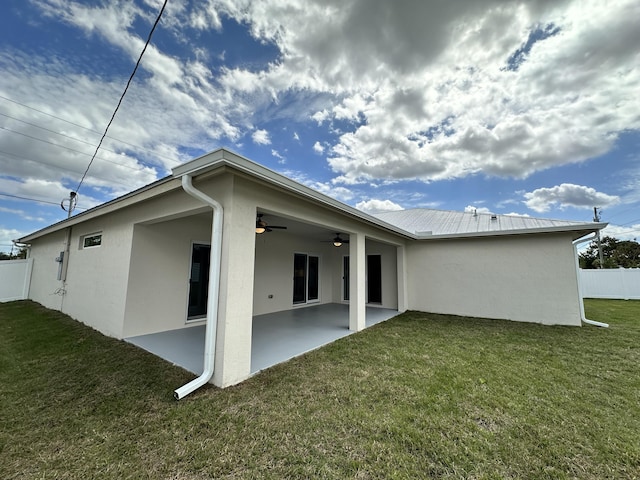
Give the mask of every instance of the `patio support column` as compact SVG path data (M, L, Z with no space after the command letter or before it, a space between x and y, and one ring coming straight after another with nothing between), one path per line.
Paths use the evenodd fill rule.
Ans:
M216 386L225 387L239 383L250 376L253 310L254 260L255 256L255 205L249 205L234 195L225 207L221 269L220 299L216 355L213 382Z
M397 256L397 277L398 299L398 312L405 312L408 308L407 276L406 261L406 248L403 246L398 246L396 250Z
M366 300L365 289L366 285L365 276L366 249L365 244L365 236L361 233L350 233L349 241L350 265L350 287L349 320L349 329L352 331L360 331L364 329L366 325Z

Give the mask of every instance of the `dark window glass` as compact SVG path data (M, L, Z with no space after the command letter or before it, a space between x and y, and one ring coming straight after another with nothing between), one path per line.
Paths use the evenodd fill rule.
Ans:
M210 251L211 249L209 245L199 244L193 244L192 250L190 282L188 312L188 318L192 318L205 316L207 312L208 289L209 277Z
M304 303L306 300L306 277L307 259L307 255L303 254L294 254L294 265L293 288L293 303Z

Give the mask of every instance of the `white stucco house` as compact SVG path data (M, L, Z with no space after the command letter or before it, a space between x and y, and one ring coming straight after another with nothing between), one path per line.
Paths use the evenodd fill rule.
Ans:
M30 256L33 260L29 298L50 308L57 309L110 336L122 339L164 332L174 332L205 325L205 366L201 376L175 393L178 398L207 382L223 387L239 383L251 375L251 349L255 317L332 304L346 305L342 329L360 332L366 325L367 308L375 307L400 312L412 310L549 324L580 325L584 317L578 283L575 242L607 224L543 220L531 218L420 209L368 215L222 148L175 168L169 177L19 239L30 246Z

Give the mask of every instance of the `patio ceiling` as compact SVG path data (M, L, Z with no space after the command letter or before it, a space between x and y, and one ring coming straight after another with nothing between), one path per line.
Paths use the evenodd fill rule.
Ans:
M259 210L258 213L263 213L263 220L270 225L286 226L287 230L274 230L260 235L271 235L286 234L298 236L304 239L330 242L338 232L343 239L349 239L348 233L324 227L283 216Z

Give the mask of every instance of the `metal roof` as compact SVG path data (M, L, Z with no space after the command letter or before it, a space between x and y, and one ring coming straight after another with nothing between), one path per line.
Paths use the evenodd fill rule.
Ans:
M384 212L372 214L377 218L400 228L421 238L440 237L450 237L487 236L511 234L552 232L563 231L588 232L603 228L607 224L545 219L523 216L489 214L485 213L450 211L418 208L406 210Z

